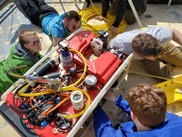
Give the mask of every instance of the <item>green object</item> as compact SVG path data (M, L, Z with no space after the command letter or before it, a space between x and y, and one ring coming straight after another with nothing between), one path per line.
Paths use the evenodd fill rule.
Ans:
M0 92L5 92L9 87L15 83L18 79L14 77L9 75L8 72L9 69L20 66L24 65L28 65L28 67L22 68L14 71L15 74L22 75L30 69L34 64L32 60L32 59L25 55L26 54L25 52L23 56L22 52L21 54L18 54L16 50L16 53L15 50L16 44L13 44L9 55L7 59L2 61L1 63L0 61ZM36 53L39 58L41 58L41 55L38 53Z

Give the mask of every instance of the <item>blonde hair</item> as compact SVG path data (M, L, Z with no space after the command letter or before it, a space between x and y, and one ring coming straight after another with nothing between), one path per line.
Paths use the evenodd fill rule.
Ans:
M35 35L36 37L37 33L35 31L29 30L25 30L21 31L21 33L19 35L19 41L22 46L24 46L24 44L29 42L28 39L28 37L32 36L30 35Z

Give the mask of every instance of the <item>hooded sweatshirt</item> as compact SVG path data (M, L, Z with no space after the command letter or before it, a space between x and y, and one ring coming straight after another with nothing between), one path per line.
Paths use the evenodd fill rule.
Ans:
M38 53L33 54L27 49L24 47L19 44L21 43L17 43L13 44L9 55L7 59L0 62L0 92L4 92L19 79L8 74L8 70L10 70L12 68L24 65L28 65L27 67L15 70L15 71L12 72L19 75L22 75L32 67L35 63L39 61L42 56L37 52Z

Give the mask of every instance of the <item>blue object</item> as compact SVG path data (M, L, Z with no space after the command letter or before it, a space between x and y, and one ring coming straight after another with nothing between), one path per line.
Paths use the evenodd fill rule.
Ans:
M44 127L48 126L47 125L47 122L45 120L41 122L41 126Z
M28 106L27 105L26 103L22 103L21 106L22 109L24 109Z
M57 105L60 101L61 103L61 99L59 98L56 99L56 103Z
M120 124L120 128L117 130L114 129L111 122L106 114L102 109L103 108L97 108L94 112L94 124L95 136L98 137L182 137L182 118L174 114L166 112L166 119L164 123L163 124L149 130L137 132L135 124L133 121L131 121L123 123ZM129 113L130 108L128 103L125 99L124 101L121 96L120 96L116 98L116 105L121 108L126 112Z
M62 57L69 57L70 55L70 54L69 50L61 50L61 53Z
M51 14L43 18L42 22L42 26L44 30L45 34L46 34L53 37L63 38L70 32L66 29L68 28L64 28L63 23L63 21L66 15L66 13L64 13L61 15L59 15L55 13Z

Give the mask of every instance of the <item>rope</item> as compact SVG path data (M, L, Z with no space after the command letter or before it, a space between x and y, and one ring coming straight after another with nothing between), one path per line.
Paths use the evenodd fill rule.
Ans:
M136 74L145 76L150 77L151 77L164 80L169 81L169 80L179 84L182 84L182 82L178 80L167 78L159 76L147 74L146 73L142 73L133 71L129 71L128 74L130 73L131 74Z

